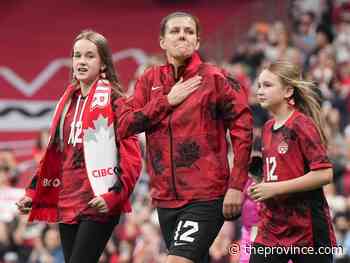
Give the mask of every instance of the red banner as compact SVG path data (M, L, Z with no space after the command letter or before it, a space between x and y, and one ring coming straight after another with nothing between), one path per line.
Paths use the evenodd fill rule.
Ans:
M138 66L146 62L149 55L156 52L161 52L159 45L159 24L162 17L172 12L180 10L189 12L198 16L204 29L202 35L203 42L215 34L227 20L232 20L232 15L238 12L237 4L229 4L236 1L225 1L221 4L210 1L178 1L178 4L164 5L162 1L145 1L141 4L137 1L130 0L129 6L125 6L124 1L108 1L104 0L96 1L41 1L28 0L24 1L1 1L0 8L0 26L1 30L0 57L0 148L15 148L23 156L30 155L36 134L42 128L48 127L53 108L69 81L70 55L73 38L83 29L90 28L104 34L109 41L113 54L113 59L125 87L133 77Z

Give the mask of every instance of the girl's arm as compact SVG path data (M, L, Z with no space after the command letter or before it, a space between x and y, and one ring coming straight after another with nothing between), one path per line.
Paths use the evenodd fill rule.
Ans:
M25 195L23 196L15 203L20 213L24 214L28 214L31 210L32 202L35 196L36 191L36 187L38 178L38 174L43 161L44 160L41 160L32 178L30 183L25 189Z
M299 192L308 191L320 188L324 185L331 183L333 178L333 172L332 168L326 168L328 169L323 169L311 171L303 176L288 180L284 181L277 182L273 182L256 184L250 187L248 191L250 197L256 201L262 201L273 197L278 195Z
M127 202L130 196L133 191L137 181L140 175L141 169L141 151L139 145L138 140L136 136L130 136L129 138L121 140L119 145L120 171L119 179L121 184L120 188L114 189L107 193L101 195L105 201L109 212L120 211L125 202Z
M276 182L258 184L250 188L249 192L252 198L258 201L261 201L277 195L299 192L308 191L320 188L324 185L332 182L333 176L332 164L330 162L327 156L326 148L321 141L320 135L313 121L309 118L300 117L294 121L293 129L296 133L298 139L298 143L305 162L310 171L302 176L289 180Z

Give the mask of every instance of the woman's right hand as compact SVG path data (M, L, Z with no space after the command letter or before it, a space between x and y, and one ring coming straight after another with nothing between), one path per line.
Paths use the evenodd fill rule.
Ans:
M195 76L185 81L184 82L182 77L172 88L168 95L167 94L168 101L171 106L175 106L181 103L194 91L198 88L199 88L201 84L202 78L199 74Z
M27 196L24 196L16 202L17 207L21 214L27 214L31 211L32 203L32 198Z

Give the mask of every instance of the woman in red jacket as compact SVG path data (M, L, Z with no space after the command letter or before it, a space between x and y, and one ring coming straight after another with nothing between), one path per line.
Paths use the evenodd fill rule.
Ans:
M242 190L246 182L252 135L252 116L248 107L245 93L238 83L226 75L223 70L213 65L202 62L197 52L199 45L199 21L193 16L187 13L177 12L166 16L161 22L160 45L165 52L168 64L149 68L137 81L134 96L126 101L125 107L119 107L118 132L122 138L145 130L147 139L147 168L150 176L151 194L154 204L157 208L161 228L169 253L167 263L205 262L208 258L208 250L220 230L225 218L230 219L239 213L242 201ZM228 149L226 138L226 131L229 131L234 151L233 169L230 173L227 159Z
M35 176L24 197L17 203L19 210L23 213L30 212L29 221L36 220L50 222L58 222L65 261L70 263L87 262L93 263L97 262L122 212L129 212L131 208L128 199L139 175L141 166L138 142L134 136L123 140L117 136L115 129L118 117L114 115L115 110L114 101L123 96L119 81L116 75L107 41L103 36L93 31L83 31L75 38L72 54L72 82L65 91L56 108L51 126L49 144Z

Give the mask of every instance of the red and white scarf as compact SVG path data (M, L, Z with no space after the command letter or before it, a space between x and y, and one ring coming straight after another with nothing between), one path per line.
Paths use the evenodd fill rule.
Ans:
M98 80L93 85L85 102L82 111L82 115L78 118L74 117L68 142L74 144L82 137L85 165L91 187L95 195L100 195L106 193L115 183L117 179L117 175L118 153L115 139L114 124L114 117L111 104L111 86L107 80ZM55 110L50 130L50 137L48 147L40 164L37 176L37 181L35 193L33 200L29 221L37 220L51 222L57 222L58 215L57 210L58 201L61 182L62 166L63 128L63 123L71 100L71 96L78 87L70 85L64 93ZM57 143L59 137L61 143Z

